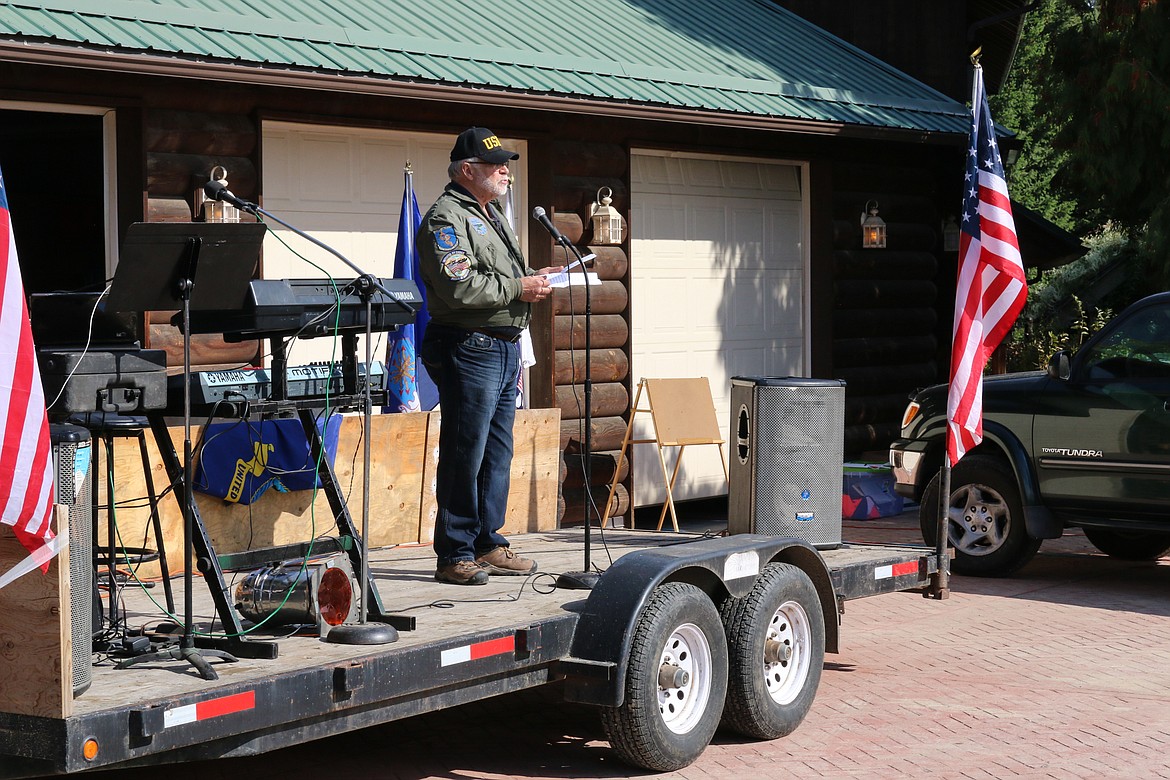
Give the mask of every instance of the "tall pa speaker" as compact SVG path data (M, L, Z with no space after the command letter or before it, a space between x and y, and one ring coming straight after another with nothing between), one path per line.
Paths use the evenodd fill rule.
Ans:
M78 697L89 688L92 681L91 657L93 642L95 596L91 504L91 482L88 478L92 451L89 431L83 427L64 424L50 424L50 434L54 465L55 494L57 503L68 505L69 561L70 585L73 695Z
M790 377L733 377L731 396L731 427L735 440L729 466L729 532L797 537L820 549L833 549L841 544L844 413L844 385L843 381Z

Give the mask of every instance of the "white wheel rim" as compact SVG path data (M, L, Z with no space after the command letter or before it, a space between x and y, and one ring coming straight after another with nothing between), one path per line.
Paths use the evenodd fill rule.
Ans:
M769 662L766 651L762 661L762 667L766 689L776 704L787 705L796 699L804 688L810 668L811 656L812 632L807 613L800 604L794 601L786 601L777 609L768 625L765 647L768 641L774 641L789 649L790 655L785 659Z
M686 681L678 687L665 687L660 683L658 687L658 702L662 719L667 728L675 734L689 733L701 719L706 709L710 695L712 679L712 652L706 636L698 626L688 623L677 627L667 640L660 657L659 668L670 665L677 667L686 674Z

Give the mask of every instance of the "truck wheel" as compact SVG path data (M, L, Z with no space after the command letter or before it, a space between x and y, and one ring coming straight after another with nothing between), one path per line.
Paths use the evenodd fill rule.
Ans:
M718 612L708 596L696 586L682 583L669 583L657 588L640 614L633 632L622 705L602 710L602 722L607 738L623 761L653 771L679 770L696 760L709 743L719 723L726 695L728 666L727 646Z
M1009 466L994 458L983 455L966 455L952 470L952 481L947 523L949 543L956 549L951 570L960 574L979 576L1002 576L1014 571L1029 561L1040 547L1040 541L1029 536L1025 527L1019 492L1014 475ZM920 509L920 523L924 542L935 545L941 473L932 479L923 494Z
M813 702L822 672L825 643L824 618L816 589L806 573L793 565L778 563L766 566L750 592L743 598L726 600L720 609L729 646L730 667L727 699L722 724L743 735L759 739L772 739L792 733L806 716Z
M1100 551L1111 557L1129 561L1148 561L1158 559L1170 549L1170 534L1152 532L1130 531L1085 527L1084 531L1086 538Z

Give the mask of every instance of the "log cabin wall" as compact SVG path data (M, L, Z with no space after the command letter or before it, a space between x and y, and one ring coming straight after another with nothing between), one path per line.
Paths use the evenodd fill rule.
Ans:
M258 147L258 133L255 121L248 115L155 108L143 111L143 147L146 175L146 220L152 222L191 221L195 213L195 194L208 180L211 169L220 165L226 170L230 189L242 198L256 201L259 193L257 166L254 160ZM259 355L259 342L227 343L218 335L194 335L192 339L191 369L198 370L255 364ZM149 311L147 347L167 350L169 373L181 371L183 342L180 329L170 324L175 312Z
M595 254L592 268L602 283L589 289L589 370L591 387L590 486L585 483L584 449L586 324L586 288L577 285L556 290L549 302L539 305L534 314L535 332L548 335L535 338L539 355L552 357L537 366L532 381L532 405L561 409L561 446L564 463L559 522L564 526L584 523L589 499L601 514L617 467L617 457L626 428L630 401L629 272L628 229L620 245L592 245L589 213L599 188L608 187L612 192L612 205L629 225L629 150L617 143L559 140L551 142L552 209L555 226L583 254ZM620 521L630 511L629 462L624 459L610 515ZM553 246L549 263L568 264L574 257Z
M883 451L897 435L910 392L940 380L938 335L940 295L941 218L936 182L932 170L912 164L887 166L837 161L833 167L833 205L834 227L833 255L832 376L846 381L845 453L848 458ZM887 248L861 249L860 217L868 200L878 201L879 215L887 224Z
M810 366L814 376L849 380L847 449L851 454L883 448L894 435L908 392L945 372L946 340L936 331L949 329L950 301L929 286L952 290L929 267L938 257L939 204L958 203L963 143L877 140L574 115L570 123L562 113L469 103L453 112L448 104L347 93L241 86L228 90L167 78L132 76L109 79L52 68L5 66L0 71L41 99L76 103L81 92L96 105L116 107L118 114L119 223L136 220L139 208L149 219L190 218L191 199L214 163L226 165L233 192L254 199L258 196L260 118L450 134L470 124L486 125L502 136L528 139L528 201L545 205L578 248L596 252L603 285L592 288L593 496L603 502L625 426L630 397L630 264L628 239L616 247L590 246L588 207L602 185L614 191L614 205L629 223L629 148L645 148L810 161ZM562 410L561 449L571 456L580 451L584 368L584 299L579 286L538 306L532 328L538 361L530 377L531 407ZM226 345L213 336L196 339L196 366L244 364L255 359L257 345ZM860 251L858 216L869 199L876 199L889 228L889 249ZM584 517L584 487L579 457L565 465L566 522ZM560 253L532 222L529 257L534 268L561 261ZM167 346L178 356L178 332L168 326L151 328L152 346ZM616 515L628 515L629 493L620 490ZM28 94L0 86L0 97L27 100ZM935 349L916 339L933 331ZM886 165L858 165L873 158L892 161Z

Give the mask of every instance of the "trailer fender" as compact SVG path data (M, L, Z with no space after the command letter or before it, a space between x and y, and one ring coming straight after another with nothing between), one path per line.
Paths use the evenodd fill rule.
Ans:
M725 598L746 596L764 566L776 560L796 565L809 575L817 589L825 617L827 648L837 651L837 605L829 570L817 550L798 539L747 534L707 539L636 551L622 557L604 573L586 600L571 608L579 613L569 657L558 664L566 680L564 696L567 701L602 706L621 706L624 697L625 677L636 622L654 589L667 582L684 582L700 587L718 607Z

